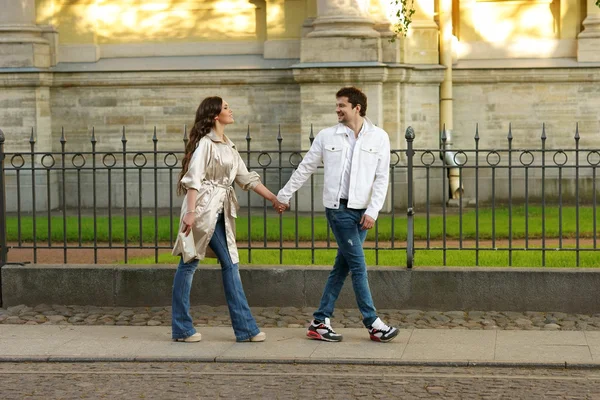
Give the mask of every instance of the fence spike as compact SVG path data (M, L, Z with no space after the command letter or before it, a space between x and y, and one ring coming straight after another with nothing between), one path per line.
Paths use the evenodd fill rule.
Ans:
M36 140L34 133L34 129L32 127L31 132L31 133L29 141L31 145L35 144Z
M184 143L184 149L187 148L187 144L189 140L187 136L187 124L184 124L184 132L183 139L182 139Z
M97 141L95 135L95 127L92 127L91 143L95 144Z
M121 140L124 144L125 143L127 142L125 130L125 126L123 126L122 129L122 136Z
M152 141L156 143L158 141L157 136L157 130L155 125L154 127L154 131Z
M280 142L284 139L282 137L281 134L281 127L282 126L278 125L278 132L277 141Z
M545 123L543 123L542 132L541 140L542 139L544 142L547 138L545 130Z
M480 138L478 130L478 123L476 123L476 129L475 138L474 136L475 141L479 141Z
M64 127L61 127L61 134L60 143L62 144L66 143L66 140L64 131Z
M413 126L408 126L405 132L405 139L407 140L411 140L411 141L415 139L415 133L413 128L411 127Z
M309 141L312 146L313 141L314 141L313 124L311 123L309 138Z
M247 129L246 140L249 141L251 140L250 130L250 126L248 124Z
M513 138L512 131L512 123L509 122L509 129L507 138L510 142Z
M576 141L580 140L580 138L578 126L578 121L576 124L576 130L575 135L574 137Z
M445 124L444 122L442 130L441 137L442 142L446 142L447 140L446 129Z

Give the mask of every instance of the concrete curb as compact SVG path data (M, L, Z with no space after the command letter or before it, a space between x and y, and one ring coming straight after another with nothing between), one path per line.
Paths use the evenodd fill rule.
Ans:
M240 359L216 357L110 357L38 356L0 356L0 363L26 363L30 362L57 363L98 363L102 362L127 363L169 363L174 362L189 363L200 362L204 363L239 364L333 364L360 365L393 366L437 367L508 368L535 368L568 369L600 369L600 363L554 362L502 362L488 361L484 362L466 361L411 361L389 360L359 359L302 359L292 358L270 359Z
M570 313L593 314L600 310L600 296L596 296L600 283L600 271L588 269L514 268L416 268L412 270L398 267L369 267L369 282L375 304L379 309L411 309L444 311L457 310L501 311L550 311ZM86 305L113 307L168 306L171 302L171 291L175 266L83 265L9 265L2 267L2 305L6 307L22 304L33 306L41 304ZM327 266L242 267L240 271L250 305L258 307L316 307L331 267ZM225 304L220 267L201 265L196 272L191 296L193 303L216 306ZM349 277L335 306L343 308L356 307Z

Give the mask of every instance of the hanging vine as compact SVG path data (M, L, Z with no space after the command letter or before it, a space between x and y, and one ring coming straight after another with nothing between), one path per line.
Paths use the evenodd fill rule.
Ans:
M398 36L406 36L408 31L409 26L412 21L412 17L415 13L414 4L414 0L391 0L391 4L394 8L397 21L394 25L394 32Z

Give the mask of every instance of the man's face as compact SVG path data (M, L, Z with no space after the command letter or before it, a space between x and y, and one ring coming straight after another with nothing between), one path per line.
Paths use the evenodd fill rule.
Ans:
M347 124L352 121L354 121L359 115L361 105L357 104L355 108L352 108L352 104L349 102L347 97L339 97L336 101L336 111L338 118L339 123Z

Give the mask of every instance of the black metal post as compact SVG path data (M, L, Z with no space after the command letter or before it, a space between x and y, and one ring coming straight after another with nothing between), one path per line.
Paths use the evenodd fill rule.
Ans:
M0 130L0 306L2 306L2 278L1 269L7 262L7 252L8 254L7 244L6 211L6 196L5 183L4 160L5 157L4 152L4 146L5 136L2 130Z
M574 138L575 140L575 187L576 197L575 201L576 211L576 266L580 268L580 212L579 173L579 142L580 138L578 126L578 122L576 125L576 130Z
M405 137L407 144L406 157L407 155L407 268L412 269L414 262L414 221L413 198L413 158L414 154L413 147L413 142L415 138L415 134L413 128L409 126L406 130Z
M282 141L283 139L281 135L281 127L279 124L278 129L278 134L277 138L278 146L278 187L282 189L282 173L281 175L282 167ZM280 264L283 264L283 214L279 214L279 260ZM298 228L296 226L296 233L298 232ZM298 219L296 216L296 222Z
M248 238L248 255L247 259L249 264L252 263L252 240L251 217L251 194L249 190L247 193L247 215L248 223L247 227L248 233L247 232ZM246 165L249 170L251 167L251 163L250 152L251 148L250 143L252 139L250 133L250 129L248 124L246 139L247 149L247 158Z

